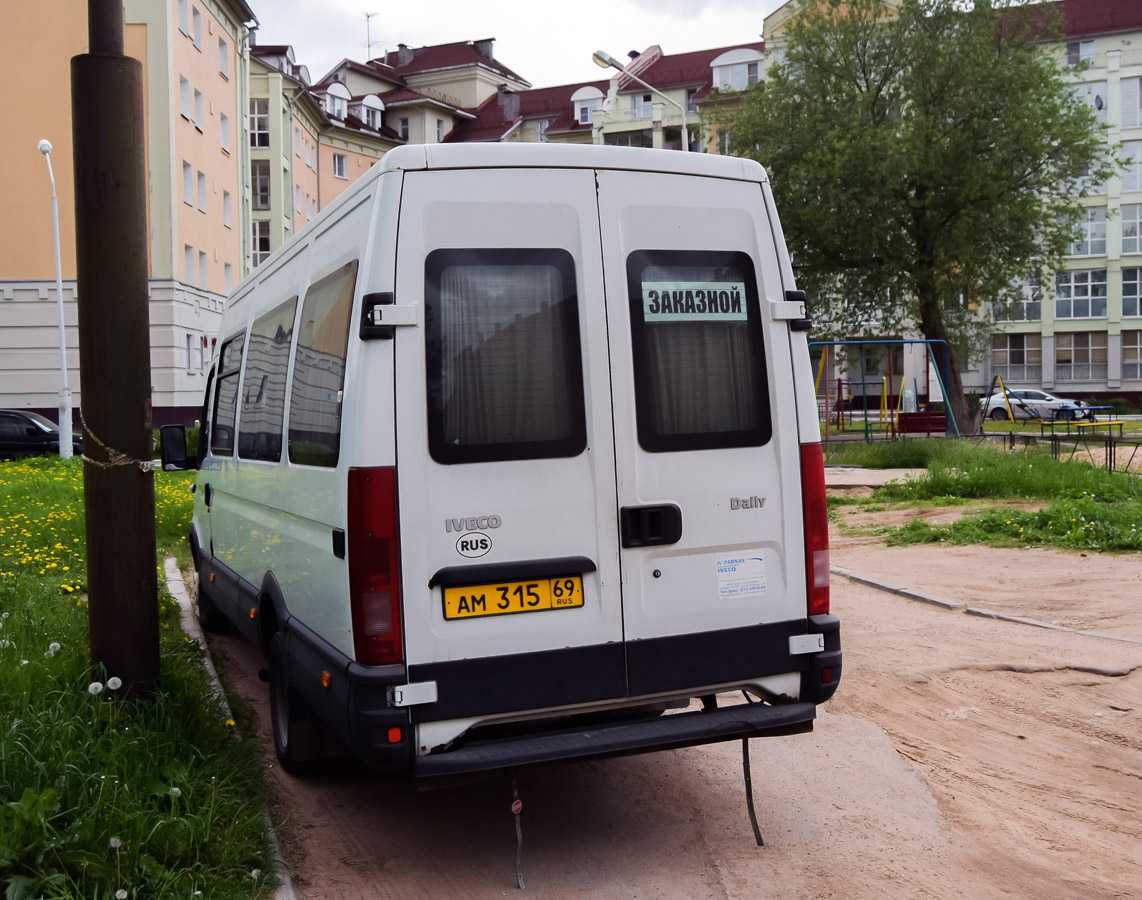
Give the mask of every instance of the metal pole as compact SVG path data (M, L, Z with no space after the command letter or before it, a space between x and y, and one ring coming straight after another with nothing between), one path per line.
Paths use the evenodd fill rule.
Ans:
M631 72L615 59L602 51L596 51L592 58L602 67L610 66L614 68L678 108L681 114L681 126L683 147L683 151L690 151L685 108L661 91L655 88Z
M159 670L158 582L156 556L150 379L142 63L124 57L122 0L88 0L90 52L71 59L72 114L74 157L77 281L81 373L83 389L84 468L91 661L122 681L128 692L147 692L157 683Z
M60 458L66 460L72 458L72 411L71 394L68 382L68 370L64 302L62 290L62 272L58 204L55 180L51 160L52 144L45 138L38 142L38 150L43 154L48 170L52 194L53 233L60 354L61 384L58 401L59 417L58 421L59 451Z

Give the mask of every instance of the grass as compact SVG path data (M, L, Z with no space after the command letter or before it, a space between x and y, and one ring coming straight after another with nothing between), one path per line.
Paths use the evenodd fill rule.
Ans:
M947 542L957 544L981 543L997 546L1045 546L1098 551L1142 551L1142 477L1108 471L1080 461L1055 461L1044 447L1029 447L1025 452L1012 452L968 441L936 439L873 444L833 445L828 462L884 468L926 468L926 476L893 482L873 492L872 504L951 505L979 499L1041 501L1045 508L1033 512L991 511L970 516L948 525L934 525L918 520L886 532L889 545Z
M0 882L8 898L260 897L271 894L273 865L264 824L264 793L256 740L236 740L235 725L212 692L201 663L201 650L179 630L177 604L166 594L164 576L159 598L161 671L158 691L149 698L127 698L116 692L115 673L95 670L89 660L81 461L51 458L0 463L0 684ZM173 551L183 545L190 510L189 477L183 473L155 473L156 533L160 551Z

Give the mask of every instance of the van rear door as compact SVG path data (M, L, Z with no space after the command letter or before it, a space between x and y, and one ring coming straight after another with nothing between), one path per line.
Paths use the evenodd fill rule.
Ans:
M396 330L397 477L400 513L405 652L410 683L435 682L436 700L410 708L416 723L563 706L626 696L610 374L594 171L586 169L532 169L406 170L401 202L395 303L423 302L423 328ZM421 728L422 753L435 742L430 729Z
M804 632L806 612L799 459L791 354L787 327L773 328L769 302L784 300L775 243L759 183L642 172L600 171L597 179L610 343L623 594L622 601L630 694L634 696L791 672L789 635Z

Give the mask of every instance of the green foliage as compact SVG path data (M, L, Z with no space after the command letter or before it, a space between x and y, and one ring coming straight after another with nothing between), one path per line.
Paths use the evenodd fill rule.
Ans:
M253 870L272 870L264 824L263 790L255 740L240 741L204 674L200 649L179 630L177 605L164 592L159 598L161 664L160 687L152 697L129 698L112 689L114 672L94 671L89 663L86 564L81 461L44 458L0 464L0 684L0 883L9 898L112 898L119 890L131 897L248 897L269 895L270 884ZM185 477L156 472L157 533L166 541L184 540L190 500Z
M1072 234L1087 187L1113 173L1114 161L1105 157L1094 111L1069 91L1055 52L1039 42L1058 35L1059 18L1046 5L1022 6L1011 0L965 3L955 0L902 0L896 13L882 0L805 1L790 25L785 59L770 69L763 90L746 92L730 124L735 152L755 158L768 168L787 243L799 267L798 280L810 293L814 323L838 338L869 332L890 333L917 327L929 339L948 339L953 360L947 391L961 428L970 421L958 371L972 351L980 352L991 323L976 311L982 302L1004 308L1015 280L1058 263Z

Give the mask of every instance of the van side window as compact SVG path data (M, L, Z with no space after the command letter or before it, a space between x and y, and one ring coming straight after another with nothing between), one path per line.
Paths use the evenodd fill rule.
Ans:
M237 410L238 386L244 333L231 338L222 345L219 356L217 382L214 400L214 412L210 437L211 452L217 456L232 456L234 445L234 430Z
M256 320L251 330L246 352L244 392L237 450L241 458L278 462L281 457L287 370L293 333L297 299L296 295Z
M736 252L674 251L636 251L627 258L627 269L635 374L638 435L640 445L650 453L763 445L770 440L772 429L758 293L753 266L748 254Z
M292 463L330 467L338 465L342 403L349 329L358 264L355 259L311 285L306 294L299 324L291 397L289 433L289 458Z
M445 464L579 455L587 447L574 259L563 249L441 249L427 255L425 279L429 446L432 459Z

